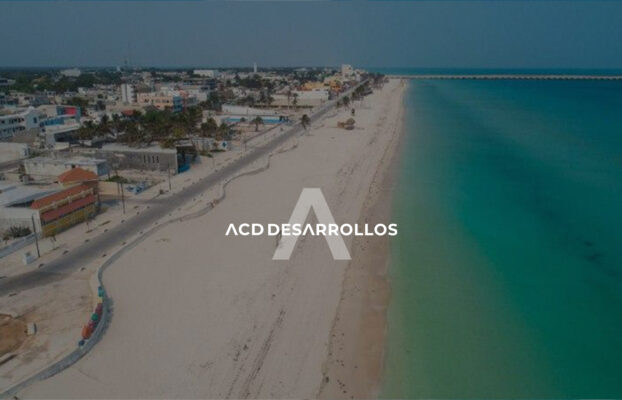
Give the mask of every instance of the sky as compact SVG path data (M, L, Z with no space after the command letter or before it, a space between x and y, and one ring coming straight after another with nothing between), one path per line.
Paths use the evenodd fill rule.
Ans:
M127 58L132 66L195 66L216 67L251 66L254 61L260 66L336 66L346 62L361 67L503 68L622 68L622 1L546 1L542 0L434 1L195 1L34 1L0 0L0 66L121 66Z

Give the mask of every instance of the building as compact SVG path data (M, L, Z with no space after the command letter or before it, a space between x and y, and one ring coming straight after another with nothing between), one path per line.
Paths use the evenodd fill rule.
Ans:
M108 174L109 170L107 161L104 159L98 159L82 157L61 158L35 157L36 158L27 159L23 161L25 173L33 180L54 181L56 177L73 168L79 167L92 172L98 176Z
M162 148L158 145L154 145L145 147L132 147L120 144L113 143L102 146L102 148L94 151L95 156L106 160L113 169L131 169L155 171L160 171L164 172L169 171L174 174L178 172L178 157L176 149L168 149Z
M0 141L11 141L15 136L32 132L39 133L40 117L40 113L33 107L29 107L25 109L0 110Z
M302 91L321 90L325 90L329 88L329 86L322 81L309 81L304 83L301 87Z
M57 142L70 142L76 139L78 130L80 129L81 111L79 107L66 105L43 105L36 108L40 112L41 120L40 124L41 130L41 134L44 138L45 145L48 147L54 147Z
M2 106L16 106L18 105L18 101L15 97L7 95L6 93L0 92L0 108L2 108Z
M168 109L174 112L179 112L183 110L184 105L184 101L182 97L178 95L172 94L168 94L160 92L151 92L147 93L137 93L137 103L143 106L151 105L155 107L160 110L164 110Z
M30 150L29 146L25 143L0 142L0 164L7 163L29 157L30 155Z
M44 189L31 186L27 186L17 183L0 182L0 231L4 231L11 227L27 227L32 229L32 224L34 219L36 229L40 231L39 215L37 211L29 207L34 200L47 196L58 191L58 189Z
M58 176L58 180L59 184L63 187L71 187L76 185L83 184L90 187L97 188L98 180L98 176L94 173L90 171L77 167L69 170L65 172Z
M77 68L71 68L69 69L65 69L60 71L60 74L66 77L79 77L81 74L81 70Z
M0 87L4 87L13 85L14 83L15 85L15 80L8 79L6 78L0 77Z
M57 144L62 143L68 146L70 142L73 142L77 140L78 134L80 127L79 123L55 125L43 126L41 134L43 136L45 145L48 148L54 148L58 147Z
M277 107L283 107L294 106L294 102L297 107L315 107L320 105L329 100L330 96L329 90L325 89L315 89L313 90L292 91L290 96L283 94L276 94L272 96L273 98L271 105Z
M352 66L348 64L342 64L341 69L341 73L342 77L346 78L350 78L351 77L355 74L354 70Z
M251 117L258 116L278 116L279 114L276 110L255 108L247 106L232 105L226 104L222 104L222 114L226 115L239 116Z
M126 104L130 104L135 103L137 102L137 98L134 86L130 84L125 83L120 86L121 92L121 101Z
M197 69L193 71L193 74L199 76L207 78L217 78L219 74L218 70L208 69Z
M85 185L77 185L56 193L41 198L34 201L31 205L31 209L37 210L40 222L40 228L43 236L52 236L77 224L95 216L97 211L98 203L95 189Z

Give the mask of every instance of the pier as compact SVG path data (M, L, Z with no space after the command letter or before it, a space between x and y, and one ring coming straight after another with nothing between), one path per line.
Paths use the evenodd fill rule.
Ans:
M398 75L388 75L393 78L429 80L516 80L622 80L622 75L590 75L540 74L453 74L416 74Z

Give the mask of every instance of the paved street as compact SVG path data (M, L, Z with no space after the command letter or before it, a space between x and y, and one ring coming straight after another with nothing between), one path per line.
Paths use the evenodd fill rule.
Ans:
M258 159L268 155L289 139L304 131L299 121L282 134L264 144L248 150L248 153L219 170L211 173L182 191L157 201L151 202L150 207L134 217L129 221L115 227L72 250L38 269L0 281L0 296L46 284L62 278L104 254L109 255L110 250L132 236L153 226L156 221L228 177L233 175ZM332 100L314 112L310 117L313 124L335 105L336 100ZM354 89L344 93L341 97L349 95Z

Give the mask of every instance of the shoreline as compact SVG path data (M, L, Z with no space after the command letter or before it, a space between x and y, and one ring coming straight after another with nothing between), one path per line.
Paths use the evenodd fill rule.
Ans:
M390 239L386 237L357 237L352 244L352 259L346 269L342 285L342 292L330 335L327 358L323 366L323 379L317 397L326 399L337 398L377 398L381 389L387 333L387 314L391 293L388 275L390 264ZM393 136L385 151L369 189L358 223L390 223L393 208L392 202L398 176L405 134L404 114L405 110L404 97L409 85L408 80L401 80L400 107Z

